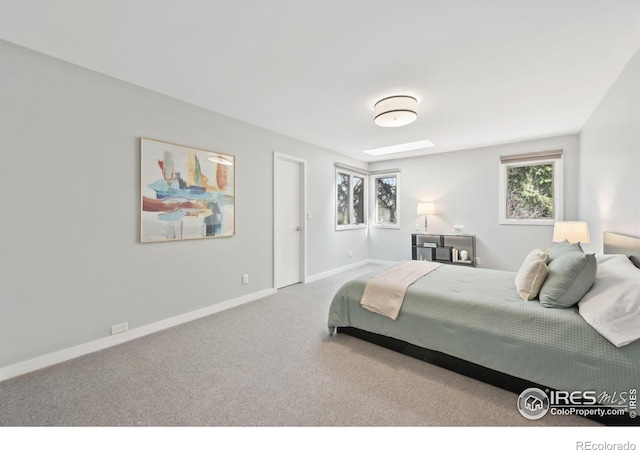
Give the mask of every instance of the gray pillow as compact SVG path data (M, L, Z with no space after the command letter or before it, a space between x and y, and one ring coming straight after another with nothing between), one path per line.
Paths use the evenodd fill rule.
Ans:
M556 244L548 250L548 256L549 262L553 261L556 258L563 254L568 252L575 251L583 252L583 251L579 243L570 243L566 240Z
M540 302L543 306L553 308L567 308L576 304L589 290L595 281L597 269L597 262L594 254L585 254L581 251L568 251L556 257L548 266L549 273L545 281L540 290L539 297Z

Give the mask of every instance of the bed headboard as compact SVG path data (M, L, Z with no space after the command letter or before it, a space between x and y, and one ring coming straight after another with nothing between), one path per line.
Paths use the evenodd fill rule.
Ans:
M626 254L636 266L640 268L640 238L612 232L604 232L604 241L603 250L604 254Z

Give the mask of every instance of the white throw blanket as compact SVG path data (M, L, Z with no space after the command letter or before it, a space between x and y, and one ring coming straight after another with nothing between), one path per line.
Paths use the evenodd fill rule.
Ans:
M441 263L437 263L426 261L411 261L377 275L368 281L365 287L360 303L363 308L395 320L398 315L404 299L407 288L418 279L441 266Z

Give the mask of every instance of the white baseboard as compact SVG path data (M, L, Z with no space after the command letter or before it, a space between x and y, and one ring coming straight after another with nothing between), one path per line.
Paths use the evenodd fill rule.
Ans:
M110 347L197 319L263 298L276 292L275 288L268 289L190 312L126 331L122 333L110 336L51 353L12 365L0 368L0 381L5 380L53 365L90 353ZM387 265L393 261L367 259L348 265L340 267L305 278L307 283L315 281L369 264Z
M353 269L356 269L368 264L376 264L385 265L391 263L391 261L375 260L368 259L366 260L360 261L349 265L343 266L324 272L314 275L306 277L305 283L307 283L315 281Z
M38 357L6 367L0 368L0 381L15 377L90 353L110 347L147 335L222 311L263 298L274 293L275 289L271 288L265 290L200 309L153 323L118 334L93 341Z
M375 260L371 259L367 261L369 262L367 263L371 264L384 265L388 265L394 263L399 261L383 260Z

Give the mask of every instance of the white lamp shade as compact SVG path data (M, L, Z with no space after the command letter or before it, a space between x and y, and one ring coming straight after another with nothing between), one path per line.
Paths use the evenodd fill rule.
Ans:
M561 242L566 240L570 243L590 243L590 239L587 222L578 221L565 221L561 222L554 222L553 242Z
M417 215L435 215L435 208L434 203L418 203L417 206Z
M378 101L374 106L374 110L375 116L374 121L377 125L385 127L397 127L406 125L414 121L417 117L417 100L409 96L393 96Z

